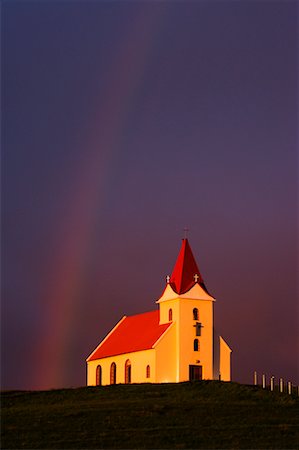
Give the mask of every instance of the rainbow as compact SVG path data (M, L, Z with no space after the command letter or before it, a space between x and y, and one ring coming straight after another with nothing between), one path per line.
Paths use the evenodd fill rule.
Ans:
M115 55L113 63L107 69L111 75L109 86L104 96L98 100L98 107L92 123L88 123L88 128L92 131L87 142L80 142L78 150L84 155L80 164L73 168L70 183L67 179L68 186L72 183L72 187L62 198L66 206L64 216L54 232L57 237L52 256L48 262L49 270L41 301L44 306L43 315L40 322L39 337L36 345L35 362L31 383L32 389L46 389L65 386L70 383L67 378L68 370L68 354L70 350L72 338L75 334L80 306L80 297L78 293L82 284L88 255L92 245L92 237L95 230L99 209L107 194L107 184L113 173L118 154L121 150L121 140L128 118L136 103L149 56L160 28L161 10L157 8L137 8L135 21L128 24L130 30L119 45L118 51Z

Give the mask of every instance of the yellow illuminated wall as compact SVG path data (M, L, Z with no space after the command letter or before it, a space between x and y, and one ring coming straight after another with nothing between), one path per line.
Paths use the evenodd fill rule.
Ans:
M221 380L226 381L230 381L231 379L231 352L232 352L230 348L223 338L220 335L219 339L220 343L220 366L219 368L220 372Z
M190 291L179 296L173 291L169 284L158 302L160 309L160 324L168 322L169 314L169 310L172 309L173 320L177 323L175 344L168 350L176 354L177 362L177 371L176 378L171 381L185 381L189 380L189 365L197 365L202 366L202 375L204 379L213 379L213 306L214 298L209 296L197 283ZM201 336L196 336L196 322L201 323ZM198 320L194 320L193 315L193 310L197 307L199 315ZM194 352L194 340L198 338L199 346L199 350Z
M102 375L102 385L110 385L110 368L112 363L116 363L116 384L125 383L125 364L129 358L131 365L131 383L154 382L180 382L189 380L189 366L202 366L202 379L218 379L220 374L223 381L231 381L231 350L222 337L214 336L213 323L213 308L215 299L202 289L200 285L196 284L186 293L179 296L172 289L170 285L167 286L161 298L157 301L160 311L160 324L172 322L172 324L157 341L151 349L94 360L87 363L87 382L89 386L96 385L96 368L100 364ZM196 322L201 323L201 334L196 336ZM199 315L197 320L194 319L193 311L196 307ZM198 339L198 350L194 350L194 339ZM146 367L150 366L150 376L147 377Z
M102 369L102 385L110 385L110 368L113 361L116 365L116 384L125 383L125 363L129 358L131 365L131 383L155 382L155 373L156 371L155 350L152 349L104 358L97 360L89 361L87 364L87 386L96 386L96 369L99 364ZM148 364L150 367L150 376L148 379L145 372Z
M177 339L177 323L173 323L171 327L163 334L162 338L158 341L155 346L156 356L156 377L155 382L175 382L179 381L177 373L178 371L178 362Z

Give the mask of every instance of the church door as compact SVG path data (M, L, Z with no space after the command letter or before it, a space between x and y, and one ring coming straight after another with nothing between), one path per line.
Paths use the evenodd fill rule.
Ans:
M189 380L191 381L195 381L202 380L202 366L190 365L189 366Z

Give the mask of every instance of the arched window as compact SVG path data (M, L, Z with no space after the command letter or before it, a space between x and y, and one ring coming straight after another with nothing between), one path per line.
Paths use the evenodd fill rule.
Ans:
M169 309L168 315L169 317L168 318L169 322L171 322L173 317L172 309Z
M194 351L199 351L199 341L200 340L196 339L194 341Z
M147 365L146 370L146 378L150 378L150 367L151 366Z
M113 362L110 367L110 384L113 385L111 384L116 384L116 364Z
M98 386L102 385L102 369L100 365L99 364L96 368L96 385Z
M131 364L130 360L126 360L125 365L125 383L127 384L131 383Z
M199 320L199 317L198 310L199 309L195 308L193 310L193 320Z

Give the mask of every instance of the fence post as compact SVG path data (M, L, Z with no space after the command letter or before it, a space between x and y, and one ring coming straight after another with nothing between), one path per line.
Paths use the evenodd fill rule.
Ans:
M283 380L284 379L280 378L279 387L280 385L280 391L282 394L283 390Z
M264 373L262 376L262 386L264 390L266 387L266 377Z
M274 389L274 376L271 376L270 381L270 390L273 391Z
M258 372L254 371L254 384L256 387L258 383L257 382L257 373Z

